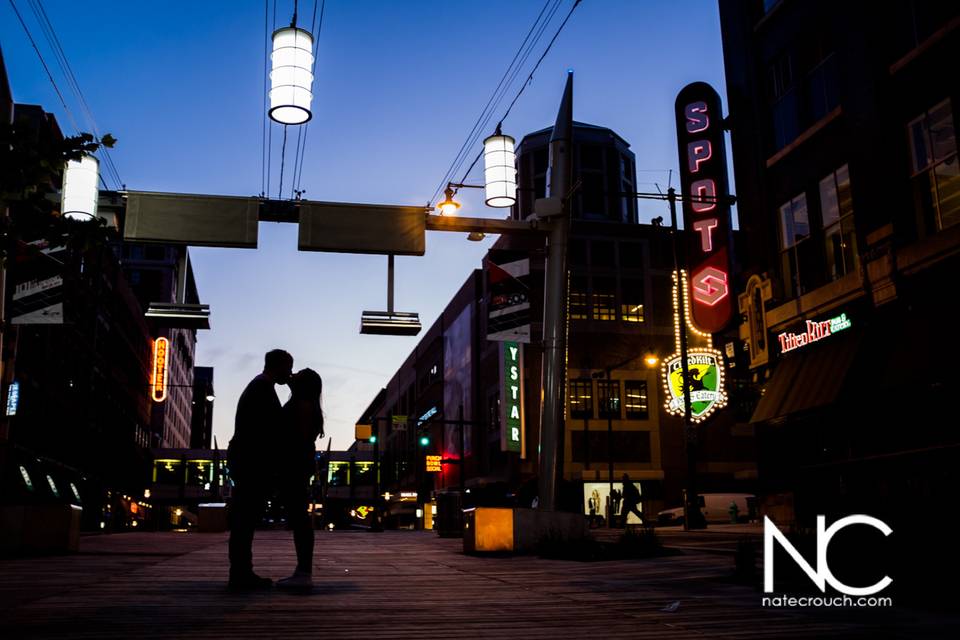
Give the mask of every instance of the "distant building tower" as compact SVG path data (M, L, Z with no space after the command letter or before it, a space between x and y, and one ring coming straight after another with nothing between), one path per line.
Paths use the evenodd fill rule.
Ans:
M193 372L193 392L190 448L195 449L212 449L212 441L214 390L213 380L214 374L214 367L196 366Z

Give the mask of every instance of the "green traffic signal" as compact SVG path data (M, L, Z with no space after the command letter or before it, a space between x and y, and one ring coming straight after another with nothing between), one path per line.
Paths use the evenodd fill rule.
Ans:
M421 436L419 441L421 446L428 446L430 442L430 437L426 435L422 435L424 436Z
M377 436L375 435L371 435L368 441L368 442L372 444L377 442Z

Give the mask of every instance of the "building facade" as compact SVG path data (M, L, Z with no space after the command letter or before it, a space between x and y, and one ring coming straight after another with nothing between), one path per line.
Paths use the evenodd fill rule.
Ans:
M195 366L194 369L192 407L191 416L191 449L209 449L213 447L213 413L215 397L214 388L214 367Z
M665 413L659 363L674 351L673 261L669 228L637 223L635 160L629 144L608 128L574 123L574 182L582 185L572 202L568 258L569 272L567 398L563 451L562 508L606 518L606 501L612 481L616 490L624 472L639 485L645 514L678 505L687 475L681 421ZM360 422L378 418L385 488L393 494L418 489L422 503L437 492L467 490L466 503L530 505L536 496L542 348L544 239L534 236L503 236L493 245L480 269L475 269L388 384ZM703 430L699 468L703 490L751 490L754 473L752 434L729 415L716 417ZM550 128L526 136L518 146L518 202L511 213L516 220L531 216L535 199L545 196ZM528 340L503 341L504 313L513 318L526 313ZM513 277L515 292L504 295L495 281ZM426 456L438 456L439 471L427 471ZM498 300L506 295L524 302L508 308ZM515 380L510 366L518 366Z
M194 361L197 337L197 329L165 326L154 323L152 329L155 338L165 338L168 342L167 355L168 378L166 400L152 403L152 446L166 448L189 448L191 441L194 377ZM124 272L145 313L151 303L171 303L183 299L190 304L199 302L195 281L187 247L173 245L124 242L121 249Z
M766 511L780 524L808 529L820 513L832 517L864 512L889 522L909 557L917 548L956 548L939 532L917 532L916 513L936 514L940 532L956 526L955 510L943 508L953 499L960 439L946 408L960 390L953 370L959 351L949 332L957 310L952 298L953 278L960 264L960 182L956 138L960 83L954 62L960 52L960 9L956 4L900 0L868 9L860 3L798 2L787 0L749 3L721 0L720 9L741 229L749 239L746 286L740 294L741 335L749 347L749 365L760 397L752 416L759 444L759 479ZM957 559L952 551L931 562Z

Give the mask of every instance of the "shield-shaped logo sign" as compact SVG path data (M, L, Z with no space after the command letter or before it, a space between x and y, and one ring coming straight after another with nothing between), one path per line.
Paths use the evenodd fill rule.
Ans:
M691 403L691 415L694 421L698 422L706 418L715 410L726 405L726 396L723 385L724 371L720 352L710 348L691 348L688 352L689 388ZM667 401L665 406L668 412L675 415L682 415L684 411L684 399L682 358L676 353L663 363L662 374Z

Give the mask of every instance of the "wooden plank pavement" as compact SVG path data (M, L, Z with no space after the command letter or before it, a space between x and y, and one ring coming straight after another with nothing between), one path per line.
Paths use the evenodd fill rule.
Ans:
M481 638L679 638L877 638L960 637L958 619L898 609L796 610L762 608L759 591L730 582L731 558L715 554L693 553L655 559L585 563L525 557L474 558L461 553L461 542L419 532L317 532L315 587L311 594L290 594L275 590L245 594L227 592L226 534L139 533L84 537L79 555L0 560L0 638L302 638ZM275 579L287 575L295 564L291 535L285 531L258 532L254 550L256 570ZM675 600L681 604L674 614L660 611Z

